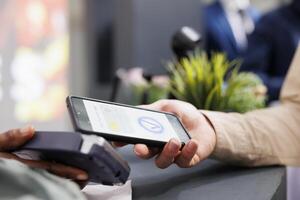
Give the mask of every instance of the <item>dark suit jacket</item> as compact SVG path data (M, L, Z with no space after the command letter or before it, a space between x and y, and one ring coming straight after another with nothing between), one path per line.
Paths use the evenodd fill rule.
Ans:
M256 73L261 77L268 88L269 101L278 99L282 84L300 39L300 12L294 10L292 6L286 6L271 12L262 17L258 22L255 30L249 38L249 46L247 52L243 55L244 59L244 63L242 66L242 70L247 71L252 71Z
M235 40L234 36L229 23L227 19L224 11L220 2L216 0L216 2L204 8L204 12L203 19L204 27L205 49L209 54L213 51L219 51L227 53L229 59L234 59L240 55L241 51L238 47ZM250 15L255 22L259 18L259 14L254 9L250 8L248 11Z

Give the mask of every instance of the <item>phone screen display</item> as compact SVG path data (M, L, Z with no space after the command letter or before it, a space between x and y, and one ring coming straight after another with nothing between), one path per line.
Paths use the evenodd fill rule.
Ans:
M177 118L170 114L146 110L127 106L83 99L72 98L72 102L76 116L80 129L95 132L104 133L112 135L136 138L159 141L164 142L168 142L171 138L175 138L181 141L187 141L189 138L185 130Z

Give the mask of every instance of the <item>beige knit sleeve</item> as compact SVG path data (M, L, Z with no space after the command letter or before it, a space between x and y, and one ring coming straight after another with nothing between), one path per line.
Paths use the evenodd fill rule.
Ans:
M298 48L282 90L281 95L281 103L279 106L255 111L244 114L230 113L224 113L208 111L202 111L205 116L210 120L215 129L217 137L217 144L213 156L217 159L236 164L251 166L281 164L295 166L300 166L300 49Z

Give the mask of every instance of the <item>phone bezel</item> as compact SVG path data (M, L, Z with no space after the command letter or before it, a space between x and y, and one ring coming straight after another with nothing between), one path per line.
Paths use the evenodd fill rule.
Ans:
M187 140L185 141L181 141L182 145L185 145L191 138L189 134L186 129L176 115L173 114L173 113L157 111L138 107L133 106L119 103L112 102L96 99L71 95L67 97L66 101L68 110L71 117L71 119L74 129L84 134L95 134L103 137L108 140L113 141L123 142L126 143L135 144L139 143L148 145L149 146L158 147L162 147L167 143L162 141L146 139L130 137L111 134L110 133L98 132L94 131L86 130L81 127L80 126L72 99L75 98L82 100L87 100L97 102L110 104L118 106L122 106L130 108L137 109L154 112L164 114L170 115L176 118L179 123L184 131L186 135Z

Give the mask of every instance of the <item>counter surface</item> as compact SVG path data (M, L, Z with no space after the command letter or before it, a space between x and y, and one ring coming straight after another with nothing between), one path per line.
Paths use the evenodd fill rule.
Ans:
M188 169L180 169L175 165L163 170L156 168L153 160L142 160L137 158L132 151L132 146L120 148L120 152L129 163L131 168L131 173L130 178L132 181L133 195L133 199L174 199L193 200L197 199L212 200L277 200L286 199L286 171L284 167L245 168L230 166L224 164L213 160L206 160L196 167Z

